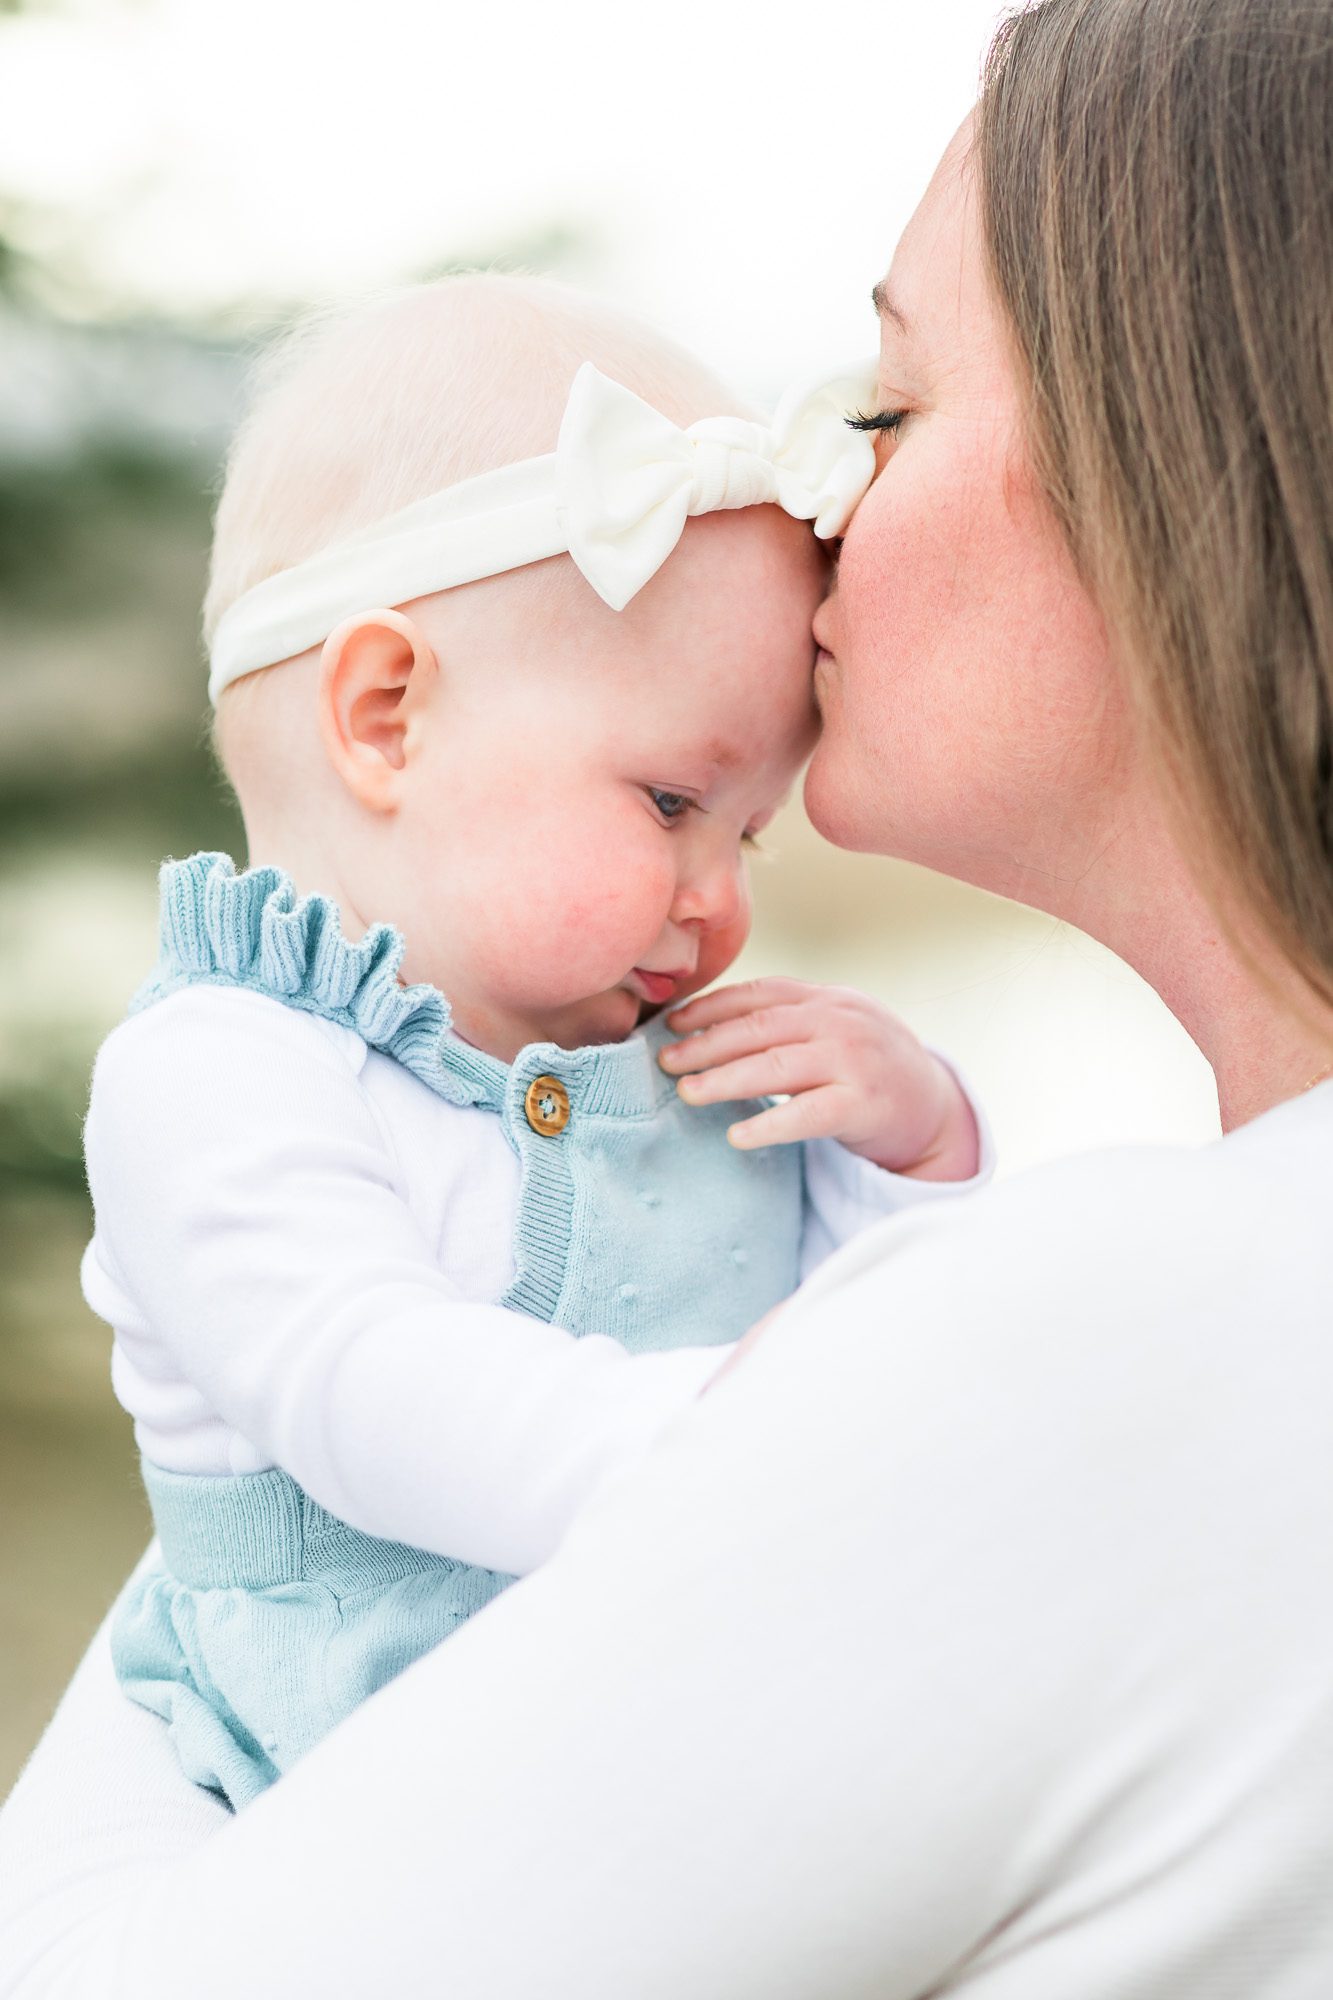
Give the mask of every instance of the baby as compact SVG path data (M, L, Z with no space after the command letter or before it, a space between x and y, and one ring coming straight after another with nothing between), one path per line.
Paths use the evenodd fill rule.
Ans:
M845 423L862 383L787 398L770 428L750 420L703 367L633 320L538 281L474 277L422 288L305 333L270 368L234 450L218 515L207 618L219 749L244 811L250 867L208 854L163 868L161 961L97 1062L85 1142L97 1227L82 1267L87 1300L114 1327L113 1382L134 1422L162 1552L123 1601L112 1640L126 1691L166 1719L188 1776L242 1806L342 1716L553 1548L577 1511L707 1385L732 1343L859 1228L911 1202L955 1192L980 1172L977 1121L951 1071L866 998L777 980L691 998L732 965L750 924L745 852L791 788L815 738L810 627L826 566L814 534L837 535L874 469L869 443Z

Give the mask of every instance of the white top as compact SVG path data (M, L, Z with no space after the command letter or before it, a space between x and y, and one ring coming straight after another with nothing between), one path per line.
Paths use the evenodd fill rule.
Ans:
M84 1296L115 1331L112 1379L146 1457L170 1471L217 1475L281 1466L335 1515L372 1534L518 1574L544 1559L599 1482L642 1450L718 1369L726 1353L713 1346L635 1357L606 1336L579 1337L494 1305L511 1283L520 1166L493 1112L451 1104L351 1031L248 990L197 985L155 1004L116 1029L98 1055L85 1140L97 1229L83 1261ZM808 1148L802 1276L869 1223L914 1202L948 1200L975 1183L928 1183L886 1173L827 1142Z
M1333 1083L1201 1151L1125 1150L1054 1164L952 1206L925 1207L872 1231L824 1267L753 1355L587 1509L553 1559L351 1717L234 1822L177 1774L159 1726L116 1698L102 1638L0 1824L0 1995L15 2000L281 2000L393 1994L396 2000L861 2000L1327 2000L1333 1989L1333 1238Z

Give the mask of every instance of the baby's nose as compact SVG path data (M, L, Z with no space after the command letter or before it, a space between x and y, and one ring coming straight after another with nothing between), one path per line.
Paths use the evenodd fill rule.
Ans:
M673 914L678 924L704 930L714 930L735 922L743 898L739 863L719 863L682 885Z

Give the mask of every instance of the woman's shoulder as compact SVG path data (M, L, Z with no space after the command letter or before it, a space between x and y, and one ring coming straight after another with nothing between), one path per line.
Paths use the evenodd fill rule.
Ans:
M1035 1355L1048 1349L1153 1353L1157 1364L1195 1348L1215 1354L1231 1340L1248 1349L1263 1328L1272 1341L1326 1343L1327 1301L1333 1290L1333 1234L1326 1227L1327 1189L1333 1176L1333 1085L1276 1108L1223 1140L1199 1148L1124 1148L1050 1162L946 1207L917 1209L871 1230L824 1266L800 1297L813 1305L837 1291L844 1311L871 1327L892 1316L897 1341L929 1338L942 1327L950 1341Z
M1118 1148L1053 1162L1002 1185L992 1227L1012 1230L1015 1241L1041 1249L1041 1267L1062 1281L1081 1271L1119 1297L1207 1297L1232 1284L1281 1285L1285 1271L1312 1264L1333 1274L1333 1239L1313 1225L1322 1208L1333 1165L1333 1091L1323 1091L1280 1104L1242 1128L1204 1146Z

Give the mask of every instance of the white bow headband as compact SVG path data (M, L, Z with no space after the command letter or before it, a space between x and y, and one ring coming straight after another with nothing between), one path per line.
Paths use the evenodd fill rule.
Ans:
M585 362L572 384L554 453L500 467L420 500L252 587L220 619L211 648L209 695L213 703L232 681L320 644L342 620L374 605L390 607L567 552L606 604L621 610L670 556L689 516L774 502L826 539L840 534L874 474L873 440L849 428L844 419L873 393L873 367L857 368L785 394L769 426L733 417L710 418L681 430L635 394Z

